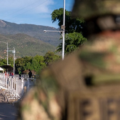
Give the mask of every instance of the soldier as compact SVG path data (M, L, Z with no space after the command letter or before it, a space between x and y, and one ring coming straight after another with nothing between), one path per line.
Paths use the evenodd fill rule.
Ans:
M85 24L84 35L88 38L88 42L81 47L79 51L76 51L66 57L64 61L59 61L48 67L48 68L41 72L39 79L37 83L36 87L32 88L21 101L20 104L18 120L118 120L120 117L119 113L120 109L120 94L119 92L120 86L119 82L120 78L119 71L120 73L120 47L119 49L120 43L120 0L76 0L74 6L72 14L73 17L79 17L85 19Z

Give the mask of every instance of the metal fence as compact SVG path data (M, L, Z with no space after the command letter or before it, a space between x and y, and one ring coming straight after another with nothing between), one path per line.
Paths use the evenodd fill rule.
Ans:
M35 79L31 78L27 78L29 77L26 75L22 75L20 79L18 75L10 76L9 77L4 75L3 73L0 73L0 88L5 90L3 92L3 93L6 97L7 101L14 100L12 101L20 99L22 95L30 89L35 83Z

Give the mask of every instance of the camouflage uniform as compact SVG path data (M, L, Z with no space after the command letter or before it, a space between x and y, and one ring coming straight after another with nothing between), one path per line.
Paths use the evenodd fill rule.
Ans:
M108 107L112 107L108 105L106 108L106 100L109 104L109 101L113 98L117 96L113 95L116 93L120 86L118 82L120 78L119 72L120 72L120 30L119 32L120 26L120 15L119 17L120 9L120 0L92 0L94 1L88 0L76 0L73 10L72 17L81 17L85 18L86 23L85 34L87 38L89 36L88 42L83 45L79 50L72 53L66 56L64 61L59 61L50 66L41 72L39 80L37 81L37 85L29 91L23 99L20 104L18 120L62 120L60 119L69 120L106 120L109 118L105 112L100 113L103 115L98 114L100 110L97 100L99 99L101 104L105 109L101 108L104 112ZM107 86L99 86L105 84L110 84L112 80L117 83L115 87ZM88 98L93 100L93 107L89 106L85 106L89 104ZM88 116L92 114L89 111L94 107L95 114L91 117ZM114 114L110 120L115 120L119 119ZM116 109L116 102L111 109ZM86 86L96 86L99 88L93 87L87 88ZM104 98L103 94L104 95L110 98L111 99Z

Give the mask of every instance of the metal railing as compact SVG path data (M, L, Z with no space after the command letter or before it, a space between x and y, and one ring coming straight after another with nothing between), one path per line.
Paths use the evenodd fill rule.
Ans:
M0 88L3 89L4 89L3 94L5 95L8 102L11 100L16 101L21 98L21 96L29 90L35 83L35 79L33 78L28 78L28 76L26 75L22 75L20 79L18 75L12 76L14 77L10 76L8 76L10 77L6 76L2 73L0 73Z

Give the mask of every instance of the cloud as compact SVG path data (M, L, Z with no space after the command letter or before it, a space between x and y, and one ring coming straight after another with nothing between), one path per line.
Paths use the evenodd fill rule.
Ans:
M17 11L19 12L24 11L28 13L47 13L51 12L50 6L54 4L54 0L0 0L0 11L13 11L17 12Z

